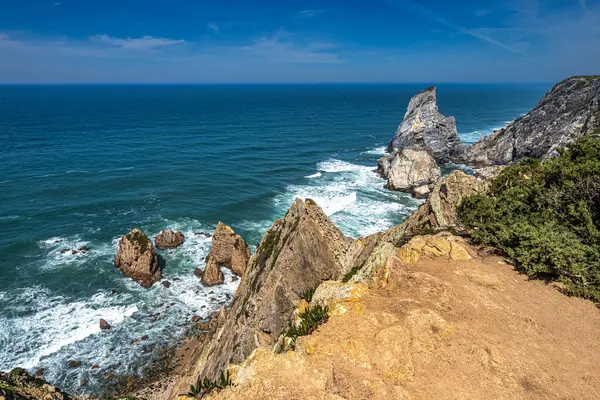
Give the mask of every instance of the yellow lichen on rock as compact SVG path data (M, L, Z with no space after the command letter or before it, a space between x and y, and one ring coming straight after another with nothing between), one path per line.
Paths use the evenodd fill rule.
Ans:
M345 304L357 302L368 289L368 286L364 284L352 283L344 283L337 281L325 281L319 285L314 294L311 303L317 305L325 306L329 308L329 315L341 315L348 311Z
M471 256L463 244L460 244L461 240L453 236L435 235L416 236L396 252L399 259L406 263L418 263L422 257L437 258L445 258L457 261L462 261L471 260Z

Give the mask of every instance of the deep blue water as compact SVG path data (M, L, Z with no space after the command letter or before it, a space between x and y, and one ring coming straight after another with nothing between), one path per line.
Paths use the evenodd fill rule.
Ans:
M203 265L211 240L195 233L213 230L219 220L231 225L252 245L256 244L274 219L283 215L295 197L312 197L347 235L356 237L382 230L402 221L419 203L403 194L388 192L373 171L378 157L401 121L410 97L426 85L379 85L291 86L24 86L0 87L0 321L0 370L22 365L33 370L44 367L49 381L81 393L99 390L106 372L139 373L143 365L159 355L161 345L173 346L185 335L186 323L192 315L207 315L229 299L236 285L205 289L193 274L194 267ZM550 85L439 85L438 102L442 114L456 116L461 139L470 142L530 110ZM162 253L166 260L165 277L174 284L168 289L158 285L146 290L124 277L111 265L118 237L139 226L152 236L168 226L183 231L187 239L183 248ZM87 255L60 254L60 250L89 246ZM100 332L98 320L105 317L114 327L110 332ZM69 359L83 361L82 368L69 369L64 366ZM130 340L148 334L149 340L131 345ZM84 389L78 386L83 378L90 382ZM92 364L100 364L101 370L90 370Z

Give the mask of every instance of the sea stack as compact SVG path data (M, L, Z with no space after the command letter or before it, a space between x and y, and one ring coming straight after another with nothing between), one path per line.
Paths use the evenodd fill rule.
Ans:
M440 179L441 175L440 169L431 155L426 150L417 150L406 148L395 152L378 160L378 170L381 175L387 179L386 189L408 192L412 192L414 196L420 198L426 196L429 191L428 187Z
M114 260L115 266L121 270L123 274L137 281L144 287L151 287L154 283L162 278L162 275L152 241L146 236L144 232L136 228L119 240L117 254Z
M463 151L464 147L461 143L457 131L455 118L442 115L438 110L435 87L430 87L418 93L410 101L404 119L397 129L393 139L388 146L388 152L392 153L397 149L409 148L417 150L425 150L439 163L446 163L458 157Z

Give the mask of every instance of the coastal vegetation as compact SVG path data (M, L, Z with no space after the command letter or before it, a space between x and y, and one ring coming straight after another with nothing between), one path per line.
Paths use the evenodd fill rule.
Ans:
M313 332L321 325L327 321L329 317L328 314L329 310L327 306L316 305L299 314L300 321L296 323L291 322L288 328L284 334L282 344L279 349L279 353L288 348L295 351L295 344L298 337L310 335Z
M188 395L196 399L201 399L205 396L215 391L220 391L233 384L230 375L229 371L225 372L227 373L222 372L218 380L212 381L206 377L202 380L199 380L196 385L191 385Z
M519 270L531 276L563 282L566 294L581 296L600 303L600 131L580 139L560 152L560 156L551 160L526 160L517 165L505 169L492 183L489 191L485 194L474 195L464 200L458 210L462 222L471 228L471 236L477 243L498 247Z

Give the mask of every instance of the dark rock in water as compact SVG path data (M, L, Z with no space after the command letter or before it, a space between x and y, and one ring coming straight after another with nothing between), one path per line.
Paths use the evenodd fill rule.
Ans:
M62 249L61 251L60 249L60 254L65 254L73 251L70 249Z
M100 319L100 329L103 330L109 330L111 329L111 325L105 320L104 319Z
M112 295L118 294L118 291L114 289L112 289L111 292Z
M203 271L201 271L203 270L197 267L195 267L194 271L194 275L198 277L198 278L202 278Z
M86 379L83 379L80 384L81 387L86 386L88 382Z
M507 125L505 128L498 130L469 147L464 157L466 162L477 166L509 164L523 158L550 158L558 155L558 149L579 138L589 134L600 127L600 76L576 76L564 80L555 85L530 112Z
M392 153L396 149L408 148L428 151L438 163L444 163L458 158L465 149L459 138L454 117L445 117L438 111L435 87L431 87L415 95L409 103L403 122L399 125L393 139L388 146L388 152Z
M240 278L236 275L232 275L231 280L231 282L235 282Z
M139 339L142 340L146 340L150 337L148 335L144 335Z
M71 360L67 362L67 366L70 368L76 368L81 366L81 361L80 361Z
M378 170L381 175L387 179L387 183L386 188L393 190L411 192L416 188L432 184L441 178L441 171L432 156L426 150L416 150L408 148L403 148L389 155L383 157L378 160Z
M83 246L77 250L79 250L79 252L86 253L89 251L89 247L87 246Z
M184 243L185 239L184 235L179 232L175 232L171 229L167 229L160 232L155 238L155 243L157 248L162 249L171 249L176 248L180 246Z
M91 369L98 369L101 367L97 364L93 364L95 365L92 365Z
M119 240L117 254L114 261L115 265L127 276L139 282L142 287L151 287L154 283L162 278L162 272L151 240L140 229L135 229L128 234L124 236Z
M284 218L276 221L265 234L259 247L251 258L241 283L233 299L230 310L223 308L216 317L219 325L219 334L214 336L203 345L198 363L202 368L198 378L217 379L230 363L240 363L248 357L257 346L273 347L280 334L287 328L296 304L300 299L300 293L319 284L323 280L338 279L349 271L351 258L350 251L354 243L352 239L346 238L313 201L296 200Z
M201 320L202 318L199 316L193 316L191 320L191 321L195 323Z
M169 288L171 285L172 284L168 281L164 281L161 283L165 288Z
M45 373L45 369L43 368L41 368L37 370L34 374L34 376L39 377L43 377Z
M195 235L201 235L206 237L209 238L212 236L210 233L206 232L194 232Z
M72 249L71 254L75 255L79 253L78 252L77 250L73 250Z
M21 368L16 368L7 373L0 372L0 399L11 400L71 400L73 398L54 386L49 385L43 378L31 376L28 372Z

